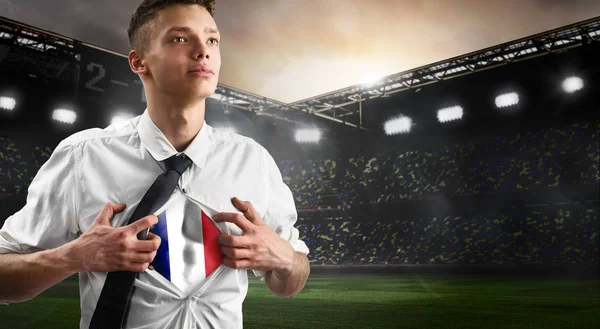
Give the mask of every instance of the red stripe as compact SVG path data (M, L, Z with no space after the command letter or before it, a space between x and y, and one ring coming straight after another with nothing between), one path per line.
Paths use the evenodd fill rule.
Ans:
M223 259L223 255L221 251L220 246L218 242L218 238L221 234L221 232L211 219L202 211L202 227L203 235L204 251L205 269L206 277L208 277L215 269L219 267Z

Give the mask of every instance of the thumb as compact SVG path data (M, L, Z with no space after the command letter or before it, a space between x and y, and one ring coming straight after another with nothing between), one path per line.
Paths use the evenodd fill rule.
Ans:
M111 225L110 222L114 215L120 213L126 208L126 204L115 204L111 202L107 202L102 209L93 222L98 225Z

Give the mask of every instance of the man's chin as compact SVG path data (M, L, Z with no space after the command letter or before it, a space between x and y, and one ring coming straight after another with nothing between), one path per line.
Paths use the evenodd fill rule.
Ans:
M195 85L193 89L193 94L207 98L208 97L214 94L216 90L216 85L203 83L201 84Z
M205 99L215 94L215 90L214 89L212 90L200 92L196 94L198 99L199 98Z
M206 86L202 86L201 88L194 88L190 90L184 90L179 93L179 94L182 99L189 99L190 101L194 101L200 99L205 99L215 94L216 88L210 88Z

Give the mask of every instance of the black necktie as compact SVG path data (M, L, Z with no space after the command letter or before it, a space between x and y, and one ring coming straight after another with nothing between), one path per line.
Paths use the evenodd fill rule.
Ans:
M129 307L129 303L133 292L134 281L137 276L137 272L120 271L108 273L107 277L89 326L90 329L121 329L125 324ZM165 167L165 172L157 177L142 199L128 222L128 225L156 211L165 204L172 194L178 183L179 179L184 171L191 165L192 161L183 154L179 156L172 156L164 161ZM147 229L138 234L138 239L143 240L147 239Z

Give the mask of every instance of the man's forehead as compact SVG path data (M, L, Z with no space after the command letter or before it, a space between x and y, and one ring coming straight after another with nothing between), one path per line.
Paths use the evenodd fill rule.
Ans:
M216 24L213 18L205 8L199 5L176 5L164 9L158 12L155 26L162 32L166 32L175 27L187 27L193 30L204 30L209 29L218 31Z

